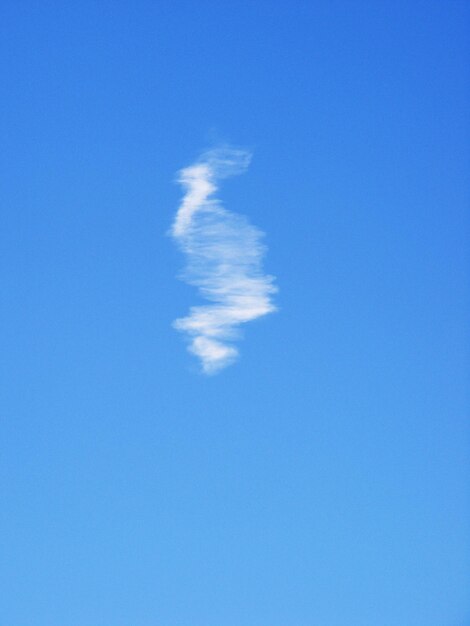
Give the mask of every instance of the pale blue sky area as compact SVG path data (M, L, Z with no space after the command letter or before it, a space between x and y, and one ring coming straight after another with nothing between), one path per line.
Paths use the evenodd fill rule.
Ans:
M7 626L468 626L470 622L470 566L468 374L469 280L469 4L461 1L192 1L40 2L4 0L0 6L1 123L1 322L0 459L1 499L0 624ZM247 173L222 182L220 196L229 209L245 215L266 234L265 272L277 276L279 312L246 325L239 361L215 376L203 376L171 322L199 300L194 288L176 280L185 260L167 235L183 191L174 182L177 170L192 163L200 151L227 142L254 151Z

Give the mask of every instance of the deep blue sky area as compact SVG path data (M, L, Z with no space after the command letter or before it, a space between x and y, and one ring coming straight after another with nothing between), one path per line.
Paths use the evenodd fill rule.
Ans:
M470 625L469 224L469 78L470 4L460 1L127 1L41 2L4 0L0 5L1 129L0 477L1 497L0 624L7 626L466 626ZM245 326L240 361L215 376L204 376L171 322L200 301L194 289L176 278L185 261L167 234L183 191L175 184L176 172L194 161L201 151L223 143L252 149L253 161L245 175L225 181L219 193L227 208L245 215L266 234L265 270L277 277L279 312Z

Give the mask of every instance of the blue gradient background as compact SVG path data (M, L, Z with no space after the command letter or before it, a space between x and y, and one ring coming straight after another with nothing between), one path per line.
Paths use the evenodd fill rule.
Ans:
M465 2L242 1L28 2L6 0L0 4L1 121L1 414L0 623L9 626L461 626L470 625L469 423L468 419L469 227L469 5ZM202 377L171 323L197 301L193 290L174 278L184 262L166 234L180 197L174 173L216 142L231 142L254 149L254 160L246 175L226 181L220 193L228 208L245 214L267 234L266 270L278 277L280 312L247 326L240 362L213 378Z

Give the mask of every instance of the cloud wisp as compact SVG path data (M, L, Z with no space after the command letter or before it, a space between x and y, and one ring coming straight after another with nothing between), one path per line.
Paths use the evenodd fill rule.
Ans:
M250 162L251 154L243 150L223 148L212 150L203 154L198 161L179 172L178 181L186 190L172 226L171 233L187 259L187 265L182 275L183 280L196 287L209 304L191 307L189 315L174 322L174 327L188 335L190 339L189 351L200 359L204 373L212 374L232 363L238 357L238 349L231 343L239 337L239 325L277 310L272 301L272 295L276 290L273 284L273 277L263 274L262 261L266 248L262 243L263 233L249 223L245 217L227 210L215 196L218 181L245 171Z

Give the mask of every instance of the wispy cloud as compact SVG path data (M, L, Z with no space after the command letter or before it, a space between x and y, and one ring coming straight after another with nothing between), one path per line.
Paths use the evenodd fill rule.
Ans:
M261 241L264 234L249 223L245 217L227 210L214 195L218 188L217 181L242 172L249 166L251 155L247 151L229 148L213 149L203 154L198 161L179 172L178 180L186 190L172 226L171 234L187 257L187 265L182 277L188 283L196 287L209 304L191 307L189 315L174 322L174 327L190 336L189 350L201 360L203 371L208 374L214 373L232 363L238 357L238 349L231 343L239 336L238 327L242 324L276 310L271 297L276 290L273 284L273 277L263 274L261 262L266 249Z

